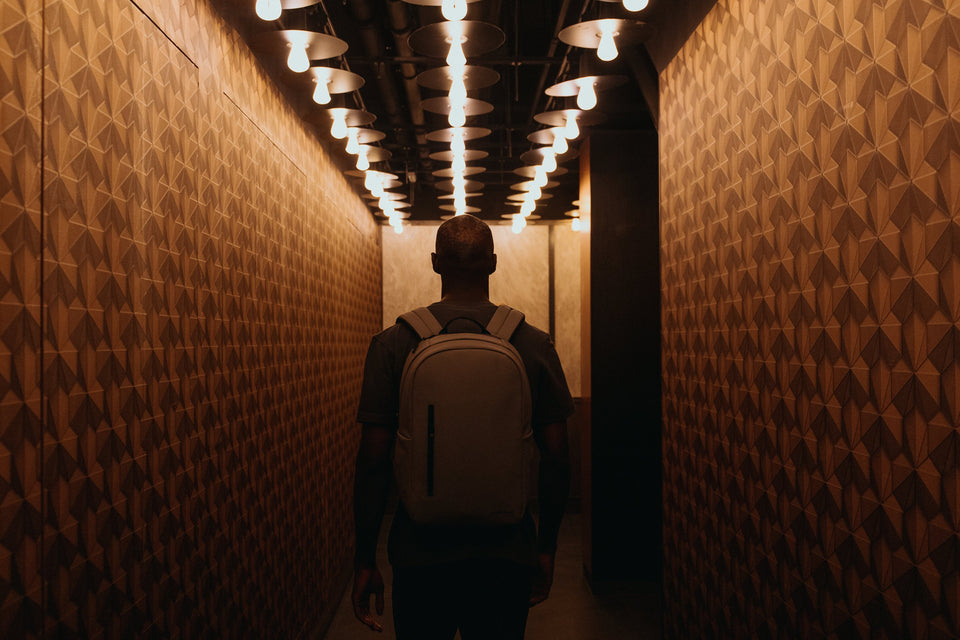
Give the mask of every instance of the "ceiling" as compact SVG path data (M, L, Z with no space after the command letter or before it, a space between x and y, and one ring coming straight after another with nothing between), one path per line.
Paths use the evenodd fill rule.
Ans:
M619 75L624 83L598 92L598 105L588 114L602 114L599 123L583 128L579 138L571 142L571 151L560 158L560 170L552 174L534 213L545 220L564 219L578 196L578 147L591 130L654 130L658 111L658 72L666 65L716 0L651 0L648 8L632 14L619 3L593 0L482 0L469 3L466 19L494 24L503 32L503 43L486 54L468 57L467 64L490 68L500 76L492 86L468 91L468 96L492 104L492 112L467 118L466 126L490 129L490 135L466 142L467 149L488 152L486 158L466 163L484 170L467 178L483 184L467 191L482 195L468 197L467 205L481 209L475 215L493 221L517 210L507 199L521 192L511 187L530 178L519 176L514 170L537 161L523 155L537 145L527 137L546 127L534 118L547 110L576 108L575 98L551 98L543 92L555 83L582 75ZM213 0L221 12L244 37L297 112L310 122L325 108L314 103L303 76L287 69L284 55L256 46L264 32L285 29L319 31L345 40L349 48L339 57L311 63L349 70L363 77L364 85L353 93L335 95L329 105L363 109L377 116L371 127L387 135L374 144L390 152L390 160L373 164L372 168L396 174L402 184L391 191L404 194L411 221L436 220L451 213L439 207L453 201L439 198L450 193L437 185L450 179L434 175L434 171L451 167L449 162L429 158L432 153L448 150L450 144L428 140L429 133L448 128L447 117L422 108L423 100L447 94L417 82L418 74L445 65L443 58L424 55L422 46L411 47L410 37L417 29L443 20L439 7L415 5L399 0L284 0L284 5L305 4L309 6L284 10L278 21L264 22L254 13L255 0ZM643 41L617 44L621 54L611 62L600 62L594 50L569 46L555 37L565 26L600 17L621 17L645 23ZM334 140L324 126L317 126L317 134L345 169L352 169L354 158L343 151L343 140Z

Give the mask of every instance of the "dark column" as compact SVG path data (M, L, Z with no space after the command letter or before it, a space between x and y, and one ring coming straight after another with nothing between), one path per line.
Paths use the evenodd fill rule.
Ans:
M661 421L659 263L658 140L655 132L594 132L581 148L581 210L590 230L583 234L584 396L590 404L590 424L584 435L584 569L592 581L619 579L659 580L661 561Z

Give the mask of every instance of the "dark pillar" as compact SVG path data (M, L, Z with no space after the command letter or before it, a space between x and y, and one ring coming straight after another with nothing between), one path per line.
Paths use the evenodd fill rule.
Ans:
M655 132L594 132L581 148L581 212L590 229L583 234L584 396L590 404L591 421L583 440L584 550L585 571L592 581L627 579L659 581L661 562L661 430L658 140Z

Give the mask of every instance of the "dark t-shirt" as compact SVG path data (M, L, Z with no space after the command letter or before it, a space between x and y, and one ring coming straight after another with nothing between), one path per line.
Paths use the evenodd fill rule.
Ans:
M389 559L393 566L415 566L480 557L502 558L533 566L536 560L536 534L533 520L529 513L517 525L476 527L426 526L413 523L401 502L394 518L388 544ZM358 417L359 423L385 426L396 431L398 422L400 380L406 358L419 342L418 335L404 323L398 323L373 337L367 354ZM539 431L543 425L566 420L573 412L573 404L558 356L548 334L523 321L510 340L523 360L530 383L533 427L536 439L540 442ZM478 326L486 326L498 307L490 302L467 306L438 302L428 307L439 322L453 331L478 331Z

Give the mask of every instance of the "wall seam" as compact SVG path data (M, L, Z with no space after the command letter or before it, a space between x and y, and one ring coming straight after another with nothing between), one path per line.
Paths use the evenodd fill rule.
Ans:
M40 328L38 377L40 396L40 431L38 468L41 500L40 509L39 562L40 582L41 587L39 621L40 626L39 635L41 639L45 639L45 616L47 608L46 557L44 541L47 518L47 506L44 466L45 457L44 446L46 435L46 406L44 376L45 348L45 302L44 275L46 260L45 219L46 215L45 204L46 179L45 166L45 146L46 120L45 116L46 94L46 16L47 0L41 4L40 35L40 205L39 227L40 235L40 273L39 292L40 296L39 315Z

